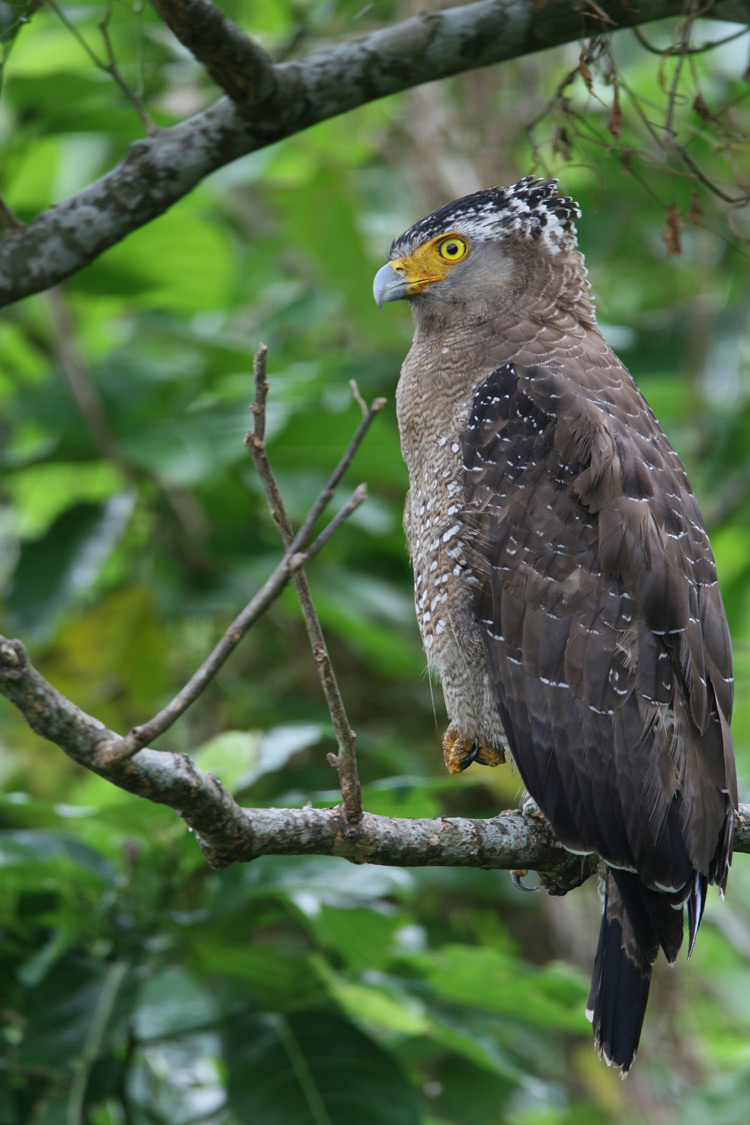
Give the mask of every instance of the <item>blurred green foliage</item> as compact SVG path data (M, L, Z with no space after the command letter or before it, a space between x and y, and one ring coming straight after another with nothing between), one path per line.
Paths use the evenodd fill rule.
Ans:
M746 246L731 234L745 220L652 151L637 105L662 115L673 72L626 33L614 38L624 119L613 136L611 59L602 57L591 95L580 75L554 95L579 58L576 45L368 106L225 168L160 219L125 240L60 289L7 309L0 324L0 561L3 633L23 636L43 674L81 706L120 731L152 714L184 681L280 557L279 542L243 446L256 344L269 344L269 451L292 515L299 522L359 421L347 382L390 401L358 455L347 484L368 480L370 497L310 568L310 579L358 740L367 809L391 815L489 815L517 801L518 782L510 773L472 768L459 781L443 776L439 742L442 703L424 676L400 521L405 484L392 398L412 327L404 309L377 313L369 287L393 235L446 198L536 170L555 171L584 207L580 231L603 321L686 463L710 525L737 655L737 711L734 725L745 801L750 773L750 278ZM0 713L0 1125L578 1125L747 1121L750 1098L750 864L738 857L725 905L712 899L690 969L657 970L638 1066L624 1086L594 1058L583 1012L599 914L593 886L563 900L515 894L503 872L356 868L338 859L271 857L213 874L179 819L85 774L5 707ZM215 97L210 81L141 2L61 6L67 21L30 1L0 4L4 88L0 105L0 195L23 221L104 173L143 131L137 110L80 45L107 55L98 24L104 12L120 72L158 125L170 125ZM164 743L217 773L246 806L334 802L330 725L293 596L287 591ZM397 4L232 2L222 6L279 58L404 14ZM749 132L742 39L696 59L686 81L703 82L720 127ZM676 120L706 172L724 184L728 147L686 93ZM667 256L661 236L669 203L693 215L678 256ZM656 27L649 39L666 44L672 29Z

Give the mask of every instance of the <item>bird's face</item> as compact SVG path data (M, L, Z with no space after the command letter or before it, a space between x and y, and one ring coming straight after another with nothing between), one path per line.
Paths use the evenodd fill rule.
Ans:
M373 286L374 299L380 308L385 303L403 299L414 300L413 311L442 308L446 313L451 306L468 304L477 309L488 304L496 307L499 301L507 301L509 284L515 272L513 256L507 247L465 234L455 229L443 232L434 237L405 246L402 239L394 245L392 259L377 272Z
M413 297L424 292L427 287L448 278L456 265L467 257L471 250L469 242L456 232L447 232L418 245L412 252L394 258L376 273L373 289L375 299L380 308L386 302Z

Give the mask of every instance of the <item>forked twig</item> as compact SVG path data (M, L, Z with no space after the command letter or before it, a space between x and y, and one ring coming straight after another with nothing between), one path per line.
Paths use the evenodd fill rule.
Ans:
M306 575L301 571L296 571L292 578L298 598L338 744L338 754L328 756L329 763L338 770L346 822L350 825L358 824L362 816L361 790L356 763L355 734L351 728L326 645L319 619L315 609ZM255 419L254 430L245 440L265 492L273 519L288 551L293 540L293 530L268 459L265 446L265 409L269 386L266 377L267 348L261 345L255 359L256 398L252 408ZM326 486L300 528L308 534L353 458L368 428L385 403L385 399L376 399L361 422L350 444Z
M283 525L291 534L281 533L286 548L284 556L271 575L229 627L211 653L173 699L149 721L133 728L124 738L109 743L100 748L100 761L125 761L166 732L205 689L249 630L280 594L291 579L298 588L305 587L310 605L309 588L302 572L305 565L314 558L335 532L366 498L366 486L361 484L342 508L330 521L311 544L307 546L315 524L330 500L374 416L383 405L384 400L376 400L368 418L360 424L350 445L296 534L292 531L278 490L271 474L275 496L273 504L269 495L269 505L281 531L277 512L283 515ZM253 443L258 439L268 473L261 476L268 497L268 476L270 472L262 439L265 423L264 407L265 394L259 410L257 393L253 406L256 422L253 433L248 435L246 444L253 454ZM322 675L333 677L319 624L315 642L325 655L320 660L314 643L314 654ZM355 805L350 797L347 814L354 811ZM259 363L256 356L255 367L257 388ZM264 372L266 349L262 347L263 365ZM331 711L338 738L339 727ZM338 717L345 714L341 702Z
M105 13L98 24L107 55L107 61L104 61L90 45L56 0L49 0L50 6L60 20L77 41L96 67L111 77L121 89L126 98L130 101L137 113L147 134L153 134L155 127L140 97L127 84L117 64L109 32L109 23L112 15L111 0L107 2Z
M277 75L272 61L264 49L229 20L220 7L207 0L152 0L157 12L169 27L175 36L203 66L212 78L227 94L241 111L249 111L274 94L277 83Z

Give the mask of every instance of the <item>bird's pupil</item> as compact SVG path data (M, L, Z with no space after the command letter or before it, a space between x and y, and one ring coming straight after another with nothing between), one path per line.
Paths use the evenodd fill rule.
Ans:
M447 254L451 256L455 255L458 251L458 247L456 243L452 242L447 245L445 249Z

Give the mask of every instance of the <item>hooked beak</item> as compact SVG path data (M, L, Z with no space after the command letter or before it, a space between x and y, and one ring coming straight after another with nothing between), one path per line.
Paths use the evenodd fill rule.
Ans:
M379 269L375 276L373 284L373 294L378 307L382 309L383 304L405 298L413 292L413 284L394 270L391 264L387 263Z

